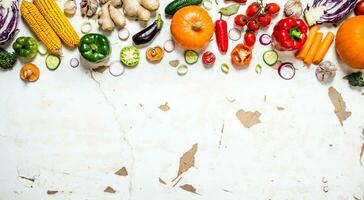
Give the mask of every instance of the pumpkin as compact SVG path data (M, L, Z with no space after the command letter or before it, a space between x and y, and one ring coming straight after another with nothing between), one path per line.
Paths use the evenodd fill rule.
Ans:
M349 19L344 22L339 29L337 33L335 44L336 50L342 61L343 61L348 65L353 68L360 69L364 69L364 16L357 16Z
M176 42L181 46L186 49L191 49L196 50L200 49L204 47L208 44L210 40L213 35L214 29L213 22L211 18L208 13L204 9L199 6L187 6L177 11L173 16L170 29L173 37Z

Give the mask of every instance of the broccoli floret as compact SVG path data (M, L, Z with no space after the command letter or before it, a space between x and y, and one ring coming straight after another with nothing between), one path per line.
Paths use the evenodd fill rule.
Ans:
M350 73L348 80L349 80L349 84L352 86L364 87L364 80L362 72L356 72L351 74Z
M1 48L0 49L0 69L7 70L8 70L12 69L16 62L17 58L15 54L16 53L10 53L5 50Z

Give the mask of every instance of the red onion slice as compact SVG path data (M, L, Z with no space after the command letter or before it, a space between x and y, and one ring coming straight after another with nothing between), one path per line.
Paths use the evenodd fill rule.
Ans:
M259 40L261 44L266 46L270 44L271 44L272 40L270 35L266 34L262 34L259 39Z
M165 41L165 42L163 47L166 52L170 53L174 51L175 49L175 42L172 40L169 40Z
M120 61L115 61L111 63L109 67L109 73L113 76L118 77L116 76L120 76L125 73L125 68Z
M234 41L237 41L241 38L242 34L240 30L236 28L231 28L229 31L229 38Z
M124 41L128 39L130 35L130 33L128 29L124 28L118 31L118 35L119 39Z
M73 68L77 68L79 66L80 62L77 58L72 58L70 61L70 66Z
M290 80L295 76L296 70L294 67L292 63L289 62L285 62L281 64L278 69L278 73L281 78L285 80Z

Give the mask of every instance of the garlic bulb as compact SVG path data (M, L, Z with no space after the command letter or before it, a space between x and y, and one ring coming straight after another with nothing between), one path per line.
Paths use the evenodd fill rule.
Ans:
M68 16L72 16L76 13L77 7L77 6L74 0L67 0L65 4L64 5L64 13Z
M301 1L299 0L288 0L284 6L284 12L287 17L291 17L290 16L298 18L302 15L303 10Z
M99 4L98 0L82 0L80 4L81 10L82 15L84 16L91 17L95 15L99 6Z
M322 82L326 83L332 81L336 74L337 69L335 65L331 62L329 61L325 61L321 63L320 64L316 69L316 76L319 81Z

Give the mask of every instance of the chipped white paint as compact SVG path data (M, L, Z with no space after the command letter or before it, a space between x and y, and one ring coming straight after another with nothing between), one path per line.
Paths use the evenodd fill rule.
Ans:
M182 52L168 54L159 65L148 64L144 58L136 69L128 70L122 77L113 77L108 73L101 74L95 73L95 78L100 84L91 79L88 71L81 68L74 69L68 66L69 59L77 55L77 50L72 53L66 50L58 71L48 71L44 64L44 57L38 55L35 61L41 69L41 76L38 82L27 85L20 81L18 75L21 62L10 72L0 72L0 200L58 199L119 200L171 199L175 200L216 199L232 200L241 199L343 199L364 198L364 167L360 166L359 156L362 143L361 134L364 124L363 99L362 92L350 89L346 81L342 80L344 65L338 62L333 47L327 56L341 68L332 84L342 95L352 116L340 125L327 94L329 85L322 85L316 80L314 66L310 69L302 68L302 64L295 62L299 69L293 81L282 81L273 69L263 66L262 74L256 75L253 65L262 64L261 55L270 47L261 47L257 45L254 49L254 59L249 69L237 71L232 68L228 76L219 70L220 63L229 61L228 55L220 56L214 68L205 70L200 63L191 67L187 76L179 77L168 62L177 58L182 61ZM194 166L185 173L175 187L171 181L177 174L180 156L196 142L199 146ZM241 108L261 111L260 123L249 129L245 129L234 114ZM115 31L111 37L111 43L115 43L112 60L118 59L119 49L132 42L120 42ZM170 21L166 20L164 30L151 45L159 45L169 38L168 31ZM193 185L199 195L184 191L179 187L188 184ZM80 24L85 20L77 16L71 19L80 34ZM113 174L124 165L129 175L121 177ZM141 27L135 22L128 25L133 35ZM158 107L166 101L171 109L167 112L161 112ZM113 194L103 192L108 185L117 191ZM29 35L21 22L19 35ZM208 48L216 53L215 39ZM210 12L217 19L217 7ZM168 1L162 0L161 13ZM258 36L264 32L270 33L273 27L266 31L260 31ZM322 189L326 186L330 189L326 194ZM277 106L285 107L284 111L278 111ZM20 177L35 178L34 182ZM47 191L58 192L48 196ZM329 181L323 185L322 177ZM166 184L159 183L160 176ZM236 43L230 43L230 51Z

